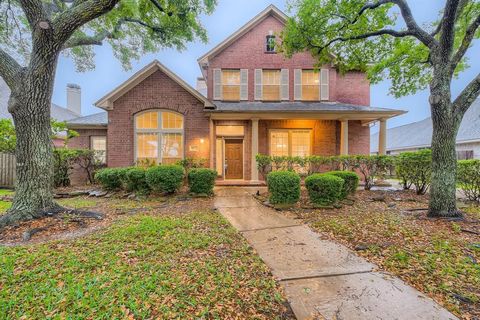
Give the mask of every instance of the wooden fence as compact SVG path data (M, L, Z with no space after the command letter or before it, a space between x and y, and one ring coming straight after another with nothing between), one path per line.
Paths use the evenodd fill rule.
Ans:
M11 154L4 153L0 153L0 187L8 187L10 188L14 186L16 171L16 160L15 155Z

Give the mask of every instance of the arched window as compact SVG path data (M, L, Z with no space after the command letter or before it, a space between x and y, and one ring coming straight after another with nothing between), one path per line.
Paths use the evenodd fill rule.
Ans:
M171 111L157 110L149 110L135 115L134 123L135 127L135 159L137 162L147 160L159 163L174 163L184 157L184 120L182 115Z

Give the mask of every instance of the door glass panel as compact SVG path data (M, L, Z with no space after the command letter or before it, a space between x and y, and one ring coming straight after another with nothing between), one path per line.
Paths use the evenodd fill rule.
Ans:
M288 156L288 131L271 131L270 138L270 151L272 156Z
M310 131L306 130L293 130L291 133L291 140L292 156L298 156L302 157L311 155L310 154Z

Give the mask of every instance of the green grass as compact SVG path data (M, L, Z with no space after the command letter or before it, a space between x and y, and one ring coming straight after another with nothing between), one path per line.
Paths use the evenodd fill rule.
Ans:
M0 319L24 319L64 318L68 319L159 318L259 318L272 319L280 317L285 310L281 293L267 268L251 250L240 235L216 212L196 212L179 217L134 216L116 223L106 232L75 241L50 243L26 247L0 248Z
M93 207L97 204L97 201L90 198L76 197L74 198L59 199L58 202L61 205L70 208L78 209L82 208Z
M6 189L0 189L0 196L13 195L14 192L12 191L14 190Z
M7 201L0 200L0 214L1 214L7 211L11 206L11 202Z

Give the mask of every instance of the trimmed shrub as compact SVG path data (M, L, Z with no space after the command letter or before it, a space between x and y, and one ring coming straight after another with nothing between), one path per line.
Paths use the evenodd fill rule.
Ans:
M267 179L268 190L270 195L269 199L270 203L275 204L294 204L299 200L300 196L300 176L296 173L292 171L275 171L268 174Z
M124 184L127 191L130 191L142 193L147 193L151 190L146 180L146 170L141 167L132 167L127 169L124 176Z
M182 166L176 165L159 165L147 169L146 174L146 180L151 189L155 191L169 193L173 193L177 191L182 185L183 180L184 176L184 171Z
M217 176L217 172L214 170L206 168L195 168L191 169L188 175L189 191L193 193L200 194L205 194L209 195L213 194L213 189L215 184L215 180Z
M346 198L347 196L355 193L358 187L359 183L359 178L357 174L351 171L333 171L326 174L328 174L336 176L344 180L344 185L343 185L341 197Z
M468 200L473 201L480 201L480 160L473 159L471 160L462 160L458 161L457 170L457 181L459 186L464 194Z
M330 205L336 202L341 199L344 184L344 180L338 176L327 174L314 174L305 178L305 185L308 191L308 194L311 202L317 205Z
M388 172L393 164L393 159L391 156L383 155L357 155L353 156L349 159L349 163L352 169L357 169L363 177L364 185L364 190L370 190L374 184L374 180L377 178L381 179L385 177Z
M405 187L412 183L415 187L416 193L420 195L426 193L430 184L431 176L431 164L432 160L431 155L431 150L427 149L414 152L404 152L397 156L395 161L397 177L401 179Z
M95 175L95 180L104 188L108 190L113 190L118 189L122 187L122 180L125 172L125 168L107 168L99 170Z

